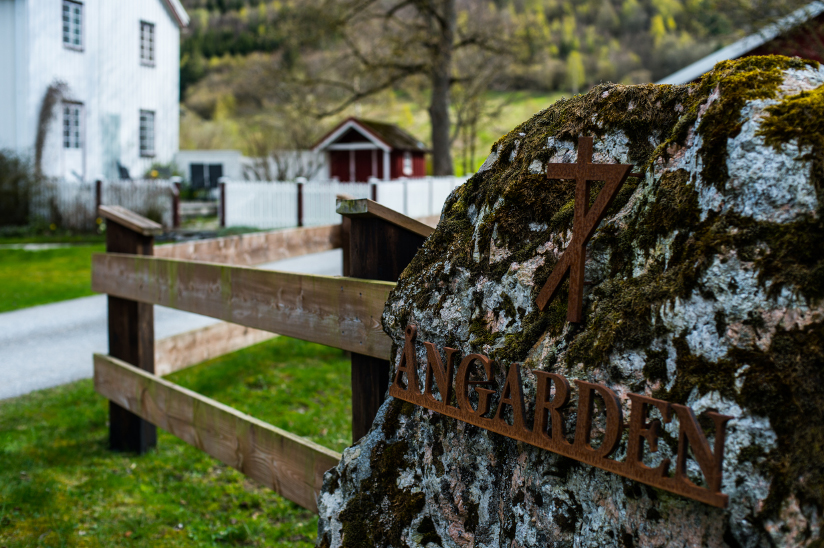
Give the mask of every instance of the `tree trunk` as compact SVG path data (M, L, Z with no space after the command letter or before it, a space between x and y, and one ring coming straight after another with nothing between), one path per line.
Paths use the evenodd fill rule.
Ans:
M431 103L429 109L431 123L433 156L433 175L453 175L453 167L450 146L450 118L449 114L450 96L450 84L452 69L452 59L456 20L455 0L443 0L439 2L442 7L441 18L433 21L434 28L438 34L438 48L433 54L433 59L431 77Z

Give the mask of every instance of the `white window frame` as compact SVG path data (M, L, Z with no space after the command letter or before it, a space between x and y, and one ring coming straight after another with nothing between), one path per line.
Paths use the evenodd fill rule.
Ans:
M155 111L141 109L139 115L139 148L141 157L155 157L155 139L156 115Z
M140 61L142 65L153 67L155 66L156 41L155 24L150 22L141 20L140 23L140 42L139 46L140 50ZM147 42L147 30L148 32L148 45Z
M84 144L84 109L82 103L68 102L62 102L63 121L62 126L62 140L64 149L82 149Z
M62 0L61 18L62 40L64 48L77 51L83 51L84 45L84 7L83 3L75 0ZM80 43L74 43L72 39L74 36Z
M412 153L409 151L404 151L402 159L402 174L405 176L411 176L414 172L414 166Z

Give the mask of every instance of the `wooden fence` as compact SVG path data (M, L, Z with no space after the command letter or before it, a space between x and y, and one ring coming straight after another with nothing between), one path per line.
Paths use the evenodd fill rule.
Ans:
M109 295L109 355L94 355L94 388L110 401L110 448L142 453L156 444L156 425L278 492L282 496L314 512L324 472L338 463L339 454L162 379L156 375L152 304L158 304L224 320L240 326L294 337L350 351L352 358L352 425L354 441L367 433L389 386L391 340L381 329L380 320L389 291L433 228L367 200L343 201L338 208L345 221L336 231L345 248L344 273L353 277L329 277L260 270L241 266L154 256L153 238L162 227L121 207L100 207L100 214L108 219L107 253L93 256L92 289ZM188 251L193 256L211 258L246 256L235 248L194 241ZM318 229L317 242L324 242L323 231ZM327 229L328 241L334 241L333 230ZM163 252L172 256L183 251L179 249ZM280 239L287 249L289 236Z
M431 216L439 214L445 201L454 188L466 181L467 177L427 177L365 183L359 182L346 183L331 181L303 182L285 181L224 181L220 183L220 226L250 226L260 228L276 228L312 226L341 223L341 216L334 210L335 196L344 194L356 199L368 198L412 218Z
M178 226L179 187L171 180L159 180L91 181L85 182L57 180L49 180L34 190L29 206L30 216L37 221L49 224L53 223L61 227L79 230L93 230L97 228L97 208L102 205L119 205L145 216L157 219L164 227Z

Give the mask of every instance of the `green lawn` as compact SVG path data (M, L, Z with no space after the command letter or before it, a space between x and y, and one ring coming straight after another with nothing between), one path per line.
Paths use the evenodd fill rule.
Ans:
M105 251L104 244L80 245L63 248L32 251L20 249L0 249L0 312L8 311L63 300L92 295L90 283L91 259L92 253ZM2 244L9 243L5 240L0 240Z
M157 449L141 457L107 451L107 401L94 393L90 379L0 403L0 547L61 546L162 547L195 546L314 546L318 518L309 512L285 500L160 429ZM348 359L338 350L282 337L210 361L170 376L170 380L338 451L350 444L351 396Z

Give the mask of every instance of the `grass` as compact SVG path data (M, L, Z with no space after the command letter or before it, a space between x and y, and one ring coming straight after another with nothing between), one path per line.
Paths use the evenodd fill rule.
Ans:
M15 244L40 243L59 243L82 244L100 244L105 243L105 234L78 234L70 233L66 234L50 233L44 234L22 234L14 236L4 237L0 237L0 245Z
M105 246L101 244L95 245L80 245L64 248L30 251L19 249L0 249L0 312L4 312L37 305L92 295L90 283L92 253L103 252ZM1 240L0 243L25 243Z
M107 448L107 401L94 393L90 379L0 402L0 547L59 546L118 547L239 546L315 546L317 517L159 429L157 448L142 456L110 452ZM170 376L170 380L338 451L349 445L351 408L349 363L340 350L281 337L204 363Z

